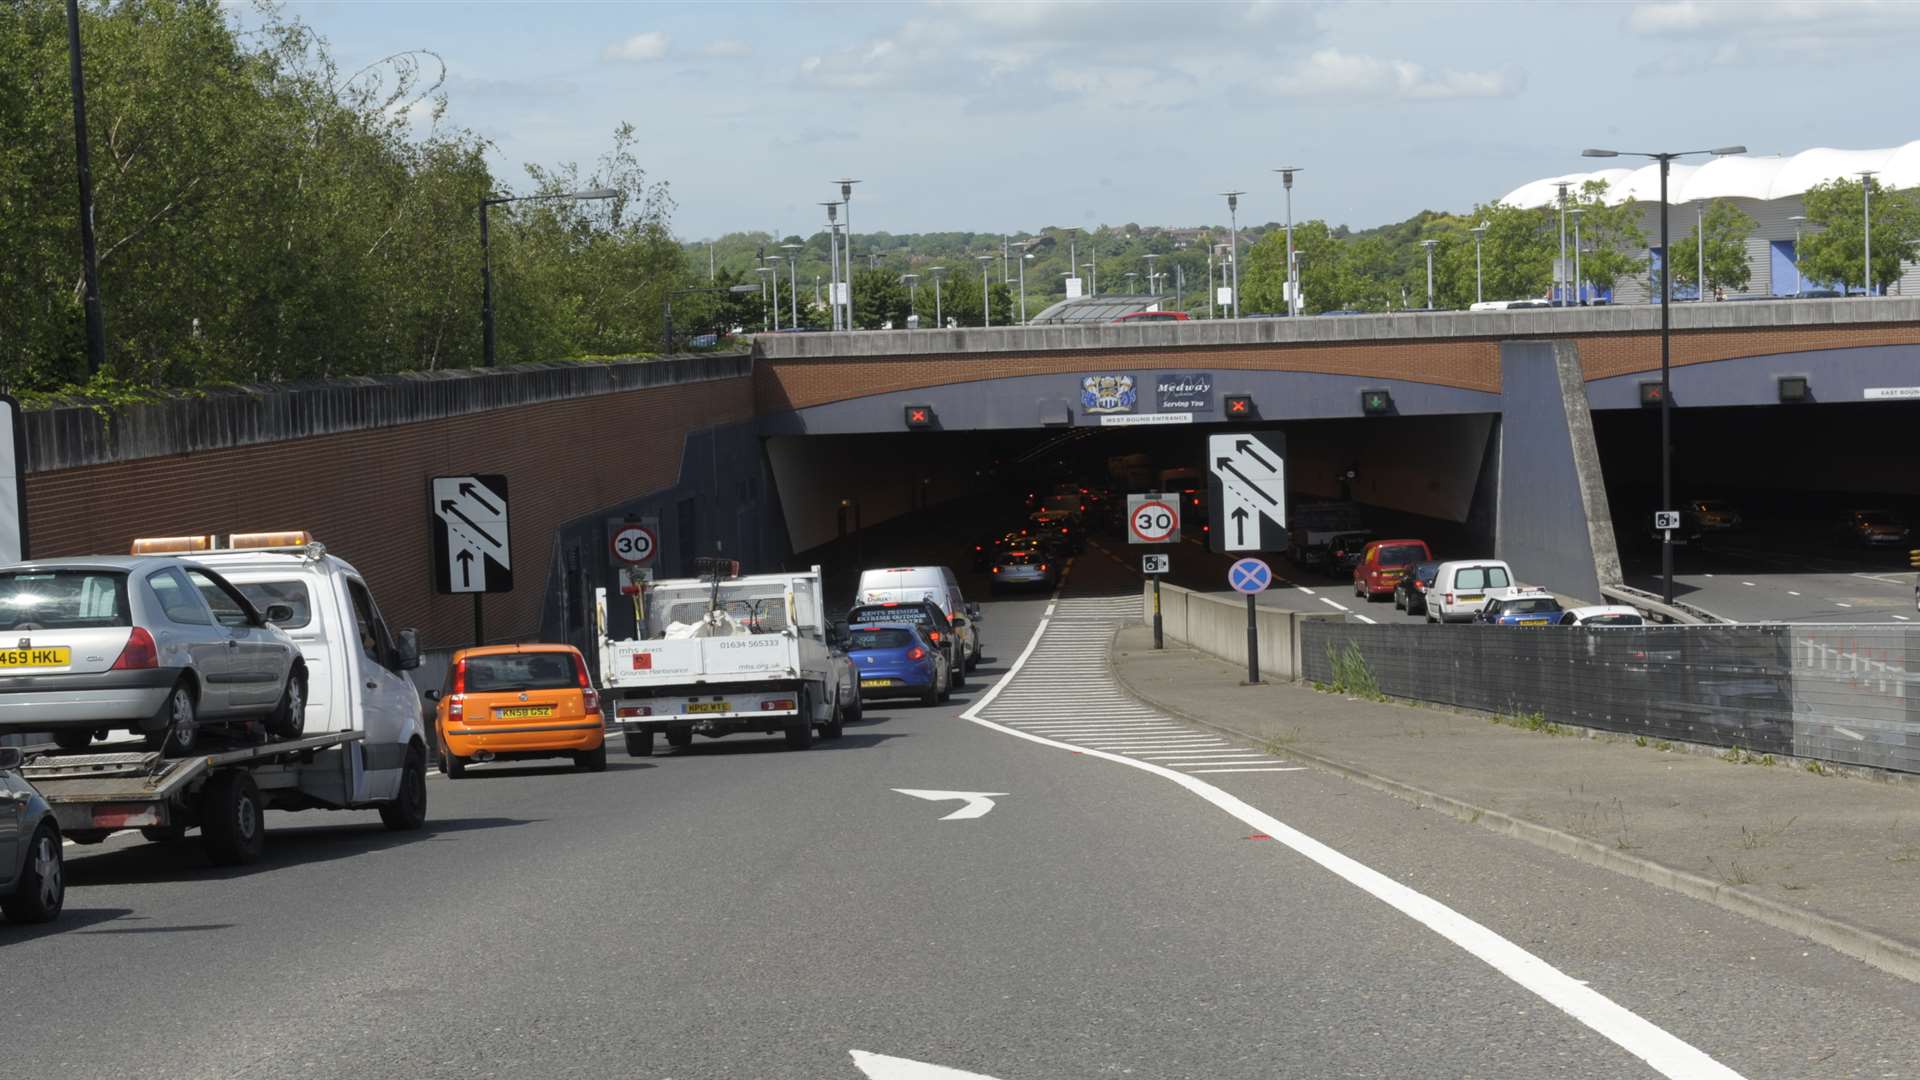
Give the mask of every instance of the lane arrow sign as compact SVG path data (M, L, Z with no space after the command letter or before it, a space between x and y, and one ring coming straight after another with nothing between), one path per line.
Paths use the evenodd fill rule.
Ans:
M892 789L899 793L929 801L963 800L965 805L938 820L945 821L981 818L995 808L994 797L1004 797L1009 793L974 792L916 789Z
M501 509L494 506L479 494L484 488L472 482L460 483L457 489L460 495L472 499L489 514L497 516L503 513Z
M995 1080L990 1077L975 1073L852 1049L851 1055L854 1062L868 1080Z
M1248 513L1244 506L1236 506L1231 514L1235 527L1235 545L1245 545L1245 526Z
M1241 439L1235 442L1235 449L1241 454L1250 458L1266 470L1269 475L1276 475L1280 472L1278 466L1265 460L1253 449L1260 444L1250 439Z
M455 558L460 564L462 579L462 588L470 588L472 583L471 579L472 561L474 557L472 550L462 548Z

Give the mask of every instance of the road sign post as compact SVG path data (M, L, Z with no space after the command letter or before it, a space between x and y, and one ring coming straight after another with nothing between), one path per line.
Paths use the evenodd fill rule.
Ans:
M1231 587L1245 595L1247 612L1247 640L1248 684L1260 684L1257 622L1255 596L1271 585L1273 578L1271 568L1262 560L1255 558L1243 558L1229 567L1228 580Z
M1170 556L1164 553L1147 554L1142 557L1142 572L1149 577L1152 583L1153 610L1152 615L1154 646L1156 650L1164 650L1164 641L1161 596L1161 577L1170 570Z
M510 592L513 588L508 507L508 479L502 474L468 474L431 478L429 504L436 591L442 594L472 594L475 645L485 644L482 596L491 592Z
M1209 436L1207 459L1210 483L1211 542L1214 552L1225 553L1276 550L1285 546L1286 504L1284 473L1284 442L1278 433L1256 434L1241 433Z

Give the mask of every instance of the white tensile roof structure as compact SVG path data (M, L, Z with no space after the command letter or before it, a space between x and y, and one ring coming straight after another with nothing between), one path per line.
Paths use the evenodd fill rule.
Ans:
M1808 188L1834 179L1853 178L1866 169L1878 172L1877 181L1884 188L1920 187L1920 139L1895 148L1870 150L1810 149L1788 156L1737 155L1708 159L1702 164L1674 162L1669 169L1668 198L1672 205L1727 197L1765 201L1801 196ZM1616 168L1545 178L1525 184L1504 196L1499 202L1519 208L1555 205L1560 183L1569 183L1576 192L1585 181L1598 179L1609 182L1604 202L1615 206L1630 197L1644 203L1659 200L1659 166L1651 162L1636 169Z

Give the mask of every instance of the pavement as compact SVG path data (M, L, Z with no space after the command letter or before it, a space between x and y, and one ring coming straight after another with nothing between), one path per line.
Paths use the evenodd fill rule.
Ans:
M1132 625L1117 632L1113 664L1123 686L1156 708L1241 736L1289 756L1460 818L1727 908L1826 943L1906 978L1920 980L1920 917L1913 900L1920 887L1920 778L1873 780L1854 775L1814 774L1801 767L1734 752L1646 744L1615 734L1564 729L1549 733L1500 724L1487 716L1416 704L1369 701L1289 684L1245 685L1243 668L1179 646L1155 652L1148 629Z

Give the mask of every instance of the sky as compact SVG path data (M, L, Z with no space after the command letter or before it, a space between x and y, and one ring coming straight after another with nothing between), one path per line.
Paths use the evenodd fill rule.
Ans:
M1586 169L1583 146L1662 150L1744 144L1755 154L1895 146L1919 137L1912 58L1920 41L1920 2L1895 0L1561 3L1107 2L637 3L294 0L283 9L321 33L346 73L403 50L429 50L445 64L446 123L471 129L494 142L493 171L508 186L527 187L523 163L593 162L622 121L635 124L649 177L671 184L674 232L690 241L741 230L818 232L840 176L860 178L853 199L855 231L1031 231L1047 226L1227 224L1222 192L1240 188L1242 224L1284 219L1279 166L1298 166L1292 214L1360 228L1401 220L1422 209L1465 210L1537 178Z

